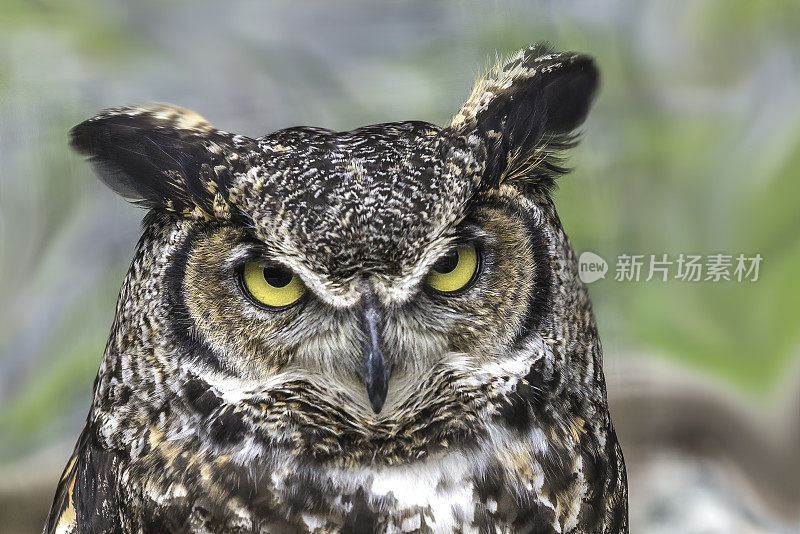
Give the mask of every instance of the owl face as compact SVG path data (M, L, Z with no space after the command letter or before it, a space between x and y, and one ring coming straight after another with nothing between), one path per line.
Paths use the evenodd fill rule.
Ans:
M466 219L444 230L436 239L413 247L419 263L409 263L409 273L392 273L392 261L375 258L372 269L357 273L344 287L359 298L347 301L316 278L305 275L311 266L298 259L289 260L239 226L200 224L186 240L185 262L176 266L172 298L183 307L196 334L228 374L251 383L266 383L278 373L294 374L324 384L336 383L348 395L351 406L390 414L399 403L405 402L428 373L449 362L489 362L500 351L508 353L523 325L534 292L547 290L545 243L535 241L541 234L530 234L523 217L501 203L476 207ZM374 391L377 373L384 373L383 391Z
M530 234L523 217L503 200L468 206L480 166L431 124L407 123L366 128L344 134L304 129L279 132L258 142L264 161L231 189L251 227L202 223L188 245L185 264L176 270L176 301L182 301L199 336L235 376L257 383L267 381L278 372L293 372L308 379L338 384L354 408L371 407L377 414L407 400L425 375L452 358L488 361L497 351L507 352L522 323L537 278L545 279L545 269L537 275L533 251L546 245ZM276 181L274 169L285 169Z
M598 77L590 58L576 55L554 55L533 47L485 76L448 127L419 122L381 124L346 132L291 127L256 139L215 130L193 112L161 105L112 109L72 129L72 145L92 158L102 178L117 191L151 208L146 232L122 295L144 312L118 315L118 322L152 321L148 341L137 340L184 403L186 417L231 422L219 441L290 442L317 458L374 459L378 450L386 461L403 461L470 438L481 431L481 418L505 410L522 417L506 397L515 376L530 374L531 351L543 354L563 336L561 324L574 275L569 264L571 253L548 195L555 176L561 171L554 154L571 142L571 132L584 120ZM153 381L143 370L120 380L130 389ZM126 353L124 338L111 352Z

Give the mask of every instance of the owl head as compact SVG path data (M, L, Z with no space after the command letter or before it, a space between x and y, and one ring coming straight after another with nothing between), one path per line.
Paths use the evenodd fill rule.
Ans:
M235 443L239 455L269 454L266 445L284 444L321 461L405 461L474 437L495 417L514 427L558 418L560 411L576 411L573 401L588 406L605 403L599 349L588 300L576 274L575 259L549 196L556 178L564 172L559 159L574 142L575 129L584 121L598 82L598 73L590 57L535 47L521 51L485 74L450 124L443 127L416 121L372 125L344 132L308 127L287 128L256 138L219 131L193 112L164 104L110 109L72 129L71 145L91 159L103 181L116 191L149 209L136 255L122 289L113 330L98 379L93 414L106 438L145 448L155 435L204 440L220 450Z

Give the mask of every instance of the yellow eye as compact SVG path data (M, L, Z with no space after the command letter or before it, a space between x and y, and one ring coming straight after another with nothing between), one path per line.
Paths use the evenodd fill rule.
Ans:
M264 266L257 262L247 262L244 266L242 275L244 287L252 298L258 302L267 306L277 308L287 306L297 301L306 291L305 287L297 275L284 267L274 265Z
M468 243L459 246L439 259L434 265L426 281L431 288L439 292L448 293L454 292L463 288L473 280L478 266L478 255L474 244Z

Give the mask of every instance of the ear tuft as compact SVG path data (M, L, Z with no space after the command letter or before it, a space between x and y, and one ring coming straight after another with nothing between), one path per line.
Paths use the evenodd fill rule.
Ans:
M549 189L558 175L565 173L559 154L576 143L575 129L583 123L593 99L599 80L598 72L591 57L574 53L554 53L546 45L538 45L520 51L504 62L500 63L479 79L468 100L451 122L450 127L461 135L477 134L486 146L487 158L483 182L490 187L512 182L527 189L533 187Z
M199 115L186 109L164 104L111 108L74 127L70 133L70 144L79 153L89 156L101 179L116 192L147 207L169 211L180 215L199 218L224 217L229 213L226 198L233 162L237 160L236 152L247 139L240 136L235 141L232 135L215 129Z

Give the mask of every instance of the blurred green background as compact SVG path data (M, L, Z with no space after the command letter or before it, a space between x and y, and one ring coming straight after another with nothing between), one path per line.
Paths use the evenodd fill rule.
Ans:
M590 285L605 349L609 390L623 444L635 451L644 437L625 403L637 403L638 368L649 382L670 375L663 389L672 394L690 378L700 396L718 389L736 413L776 416L775 428L793 428L800 416L795 387L800 356L800 34L800 4L795 1L713 1L473 2L257 1L209 2L3 0L0 5L0 469L0 524L36 525L49 503L59 471L80 431L90 401L92 384L112 320L116 295L131 257L143 213L113 195L92 177L91 168L66 148L67 129L105 107L151 101L169 102L196 110L221 129L257 136L282 127L305 124L345 130L369 123L410 119L446 123L468 94L474 79L495 57L539 41L594 55L603 75L601 92L570 162L576 171L562 180L555 201L576 250L595 252L611 263L608 277ZM616 282L612 266L618 254L762 254L763 260L757 282ZM796 525L799 491L793 485L784 490L783 521ZM633 494L631 509L643 531L663 532ZM783 439L787 463L800 461L791 429ZM31 494L27 509L13 500ZM661 412L650 413L647 424L656 425Z

